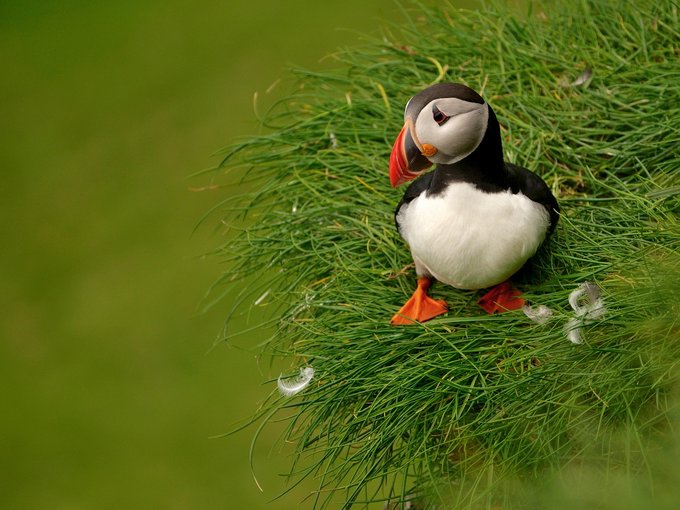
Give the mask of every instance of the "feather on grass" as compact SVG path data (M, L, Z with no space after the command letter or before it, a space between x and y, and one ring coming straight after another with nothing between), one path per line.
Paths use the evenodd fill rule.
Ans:
M300 369L298 376L285 379L280 376L277 381L277 386L279 391L283 396L290 397L294 396L304 390L310 383L314 376L314 369L311 367L304 367Z

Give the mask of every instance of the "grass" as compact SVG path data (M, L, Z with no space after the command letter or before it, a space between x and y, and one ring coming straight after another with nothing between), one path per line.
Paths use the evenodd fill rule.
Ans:
M260 349L288 363L290 376L308 364L316 370L311 386L295 398L281 398L275 390L254 417L258 435L268 423L282 420L287 424L282 442L296 445L291 480L314 478L318 488L310 497L312 508L368 506L389 500L398 506L415 494L425 505L461 508L591 507L642 508L653 500L659 509L677 497L677 475L669 475L666 451L676 451L680 261L678 142L680 138L679 10L673 2L600 1L533 3L524 11L494 5L479 11L414 7L407 22L386 31L384 38L337 54L335 71L296 71L291 93L264 115L263 124L271 131L228 148L213 178L221 184L249 182L252 190L215 206L228 240L216 253L229 267L214 289L217 297L235 282L248 282L236 312L277 316L276 331ZM393 227L392 212L401 192L390 189L386 170L390 146L401 125L403 108L409 97L429 84L444 80L463 82L480 92L492 104L502 126L506 159L535 171L547 181L560 201L562 216L554 236L515 280L532 304L549 306L555 313L547 324L535 324L520 312L487 317L474 305L478 294L435 285L433 295L447 299L450 314L422 325L391 327L388 321L416 285L409 253ZM573 316L568 295L586 280L601 287L607 314L582 328L583 343L575 346L566 339L564 327Z

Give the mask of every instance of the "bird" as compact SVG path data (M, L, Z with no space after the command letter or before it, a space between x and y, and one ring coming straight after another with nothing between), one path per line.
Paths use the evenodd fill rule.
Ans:
M427 87L409 100L404 111L404 124L393 145L389 161L389 179L394 188L412 180L397 206L394 217L397 230L410 249L417 277L417 287L412 296L390 321L396 325L427 321L448 311L446 302L429 297L428 290L435 280L459 289L469 290L490 289L477 303L490 314L521 308L524 304L521 294L508 279L523 267L554 230L559 218L559 204L544 179L529 170L504 161L500 127L493 109L477 92L463 84L445 82Z

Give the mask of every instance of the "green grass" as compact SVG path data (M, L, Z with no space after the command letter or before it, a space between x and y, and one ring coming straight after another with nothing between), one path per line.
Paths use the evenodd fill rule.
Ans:
M352 507L390 499L400 502L415 492L428 503L458 508L633 508L662 507L677 499L677 476L667 473L676 446L680 271L679 178L680 88L678 8L671 2L565 2L534 3L527 12L492 6L480 12L414 7L410 21L386 31L384 38L339 54L335 71L297 71L290 95L267 113L264 123L272 132L230 147L213 178L221 184L251 182L252 190L215 206L229 239L217 252L228 266L214 296L236 282L248 282L236 311L277 316L276 330L261 348L288 365L291 376L309 364L317 372L311 385L296 398L279 397L273 383L270 399L252 421L260 423L256 437L272 422L286 422L282 442L296 445L291 480L314 479L318 490L309 497L315 507ZM475 304L477 294L436 285L433 293L449 302L450 314L419 326L392 328L388 321L416 284L408 251L394 230L391 214L402 192L390 189L386 162L408 98L429 84L444 80L463 82L479 91L492 104L502 126L506 158L543 176L559 199L563 212L556 233L515 282L533 304L550 306L555 315L546 325L533 324L522 312L486 317ZM586 280L600 286L608 313L582 328L584 344L572 345L563 328L573 316L567 296ZM593 73L583 84L572 85L587 68Z

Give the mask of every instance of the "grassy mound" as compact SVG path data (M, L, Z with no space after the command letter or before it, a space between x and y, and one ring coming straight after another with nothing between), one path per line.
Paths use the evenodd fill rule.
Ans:
M290 360L290 376L310 365L316 372L310 386L288 399L274 391L255 421L285 418L289 424L284 439L297 445L292 476L317 478L319 491L311 496L315 507L348 507L385 499L397 506L415 495L426 505L443 503L445 508L512 508L542 500L541 490L562 479L587 492L584 476L595 489L606 479L615 492L619 482L649 494L662 464L653 452L672 444L674 391L680 356L678 286L680 271L679 243L680 37L677 8L671 1L650 2L550 2L520 13L496 6L478 12L420 8L385 38L336 55L339 68L331 72L297 71L297 88L267 114L264 122L271 132L228 148L216 178L225 184L251 182L249 193L216 206L224 225L236 225L247 212L247 227L218 250L228 267L215 292L231 292L230 282L250 282L240 300L253 314L264 308L276 314L276 332L263 349ZM408 250L394 230L392 213L402 191L389 187L387 164L391 144L401 125L404 105L410 96L437 80L463 82L481 93L494 109L502 126L506 159L537 172L550 184L563 210L555 235L514 282L534 306L548 306L554 315L539 325L520 312L488 317L474 304L479 294L435 284L432 294L449 302L449 314L420 326L391 327L388 320L414 289L415 277ZM596 318L577 317L567 299L585 281L599 286L607 312ZM578 326L582 344L569 342L565 328Z

